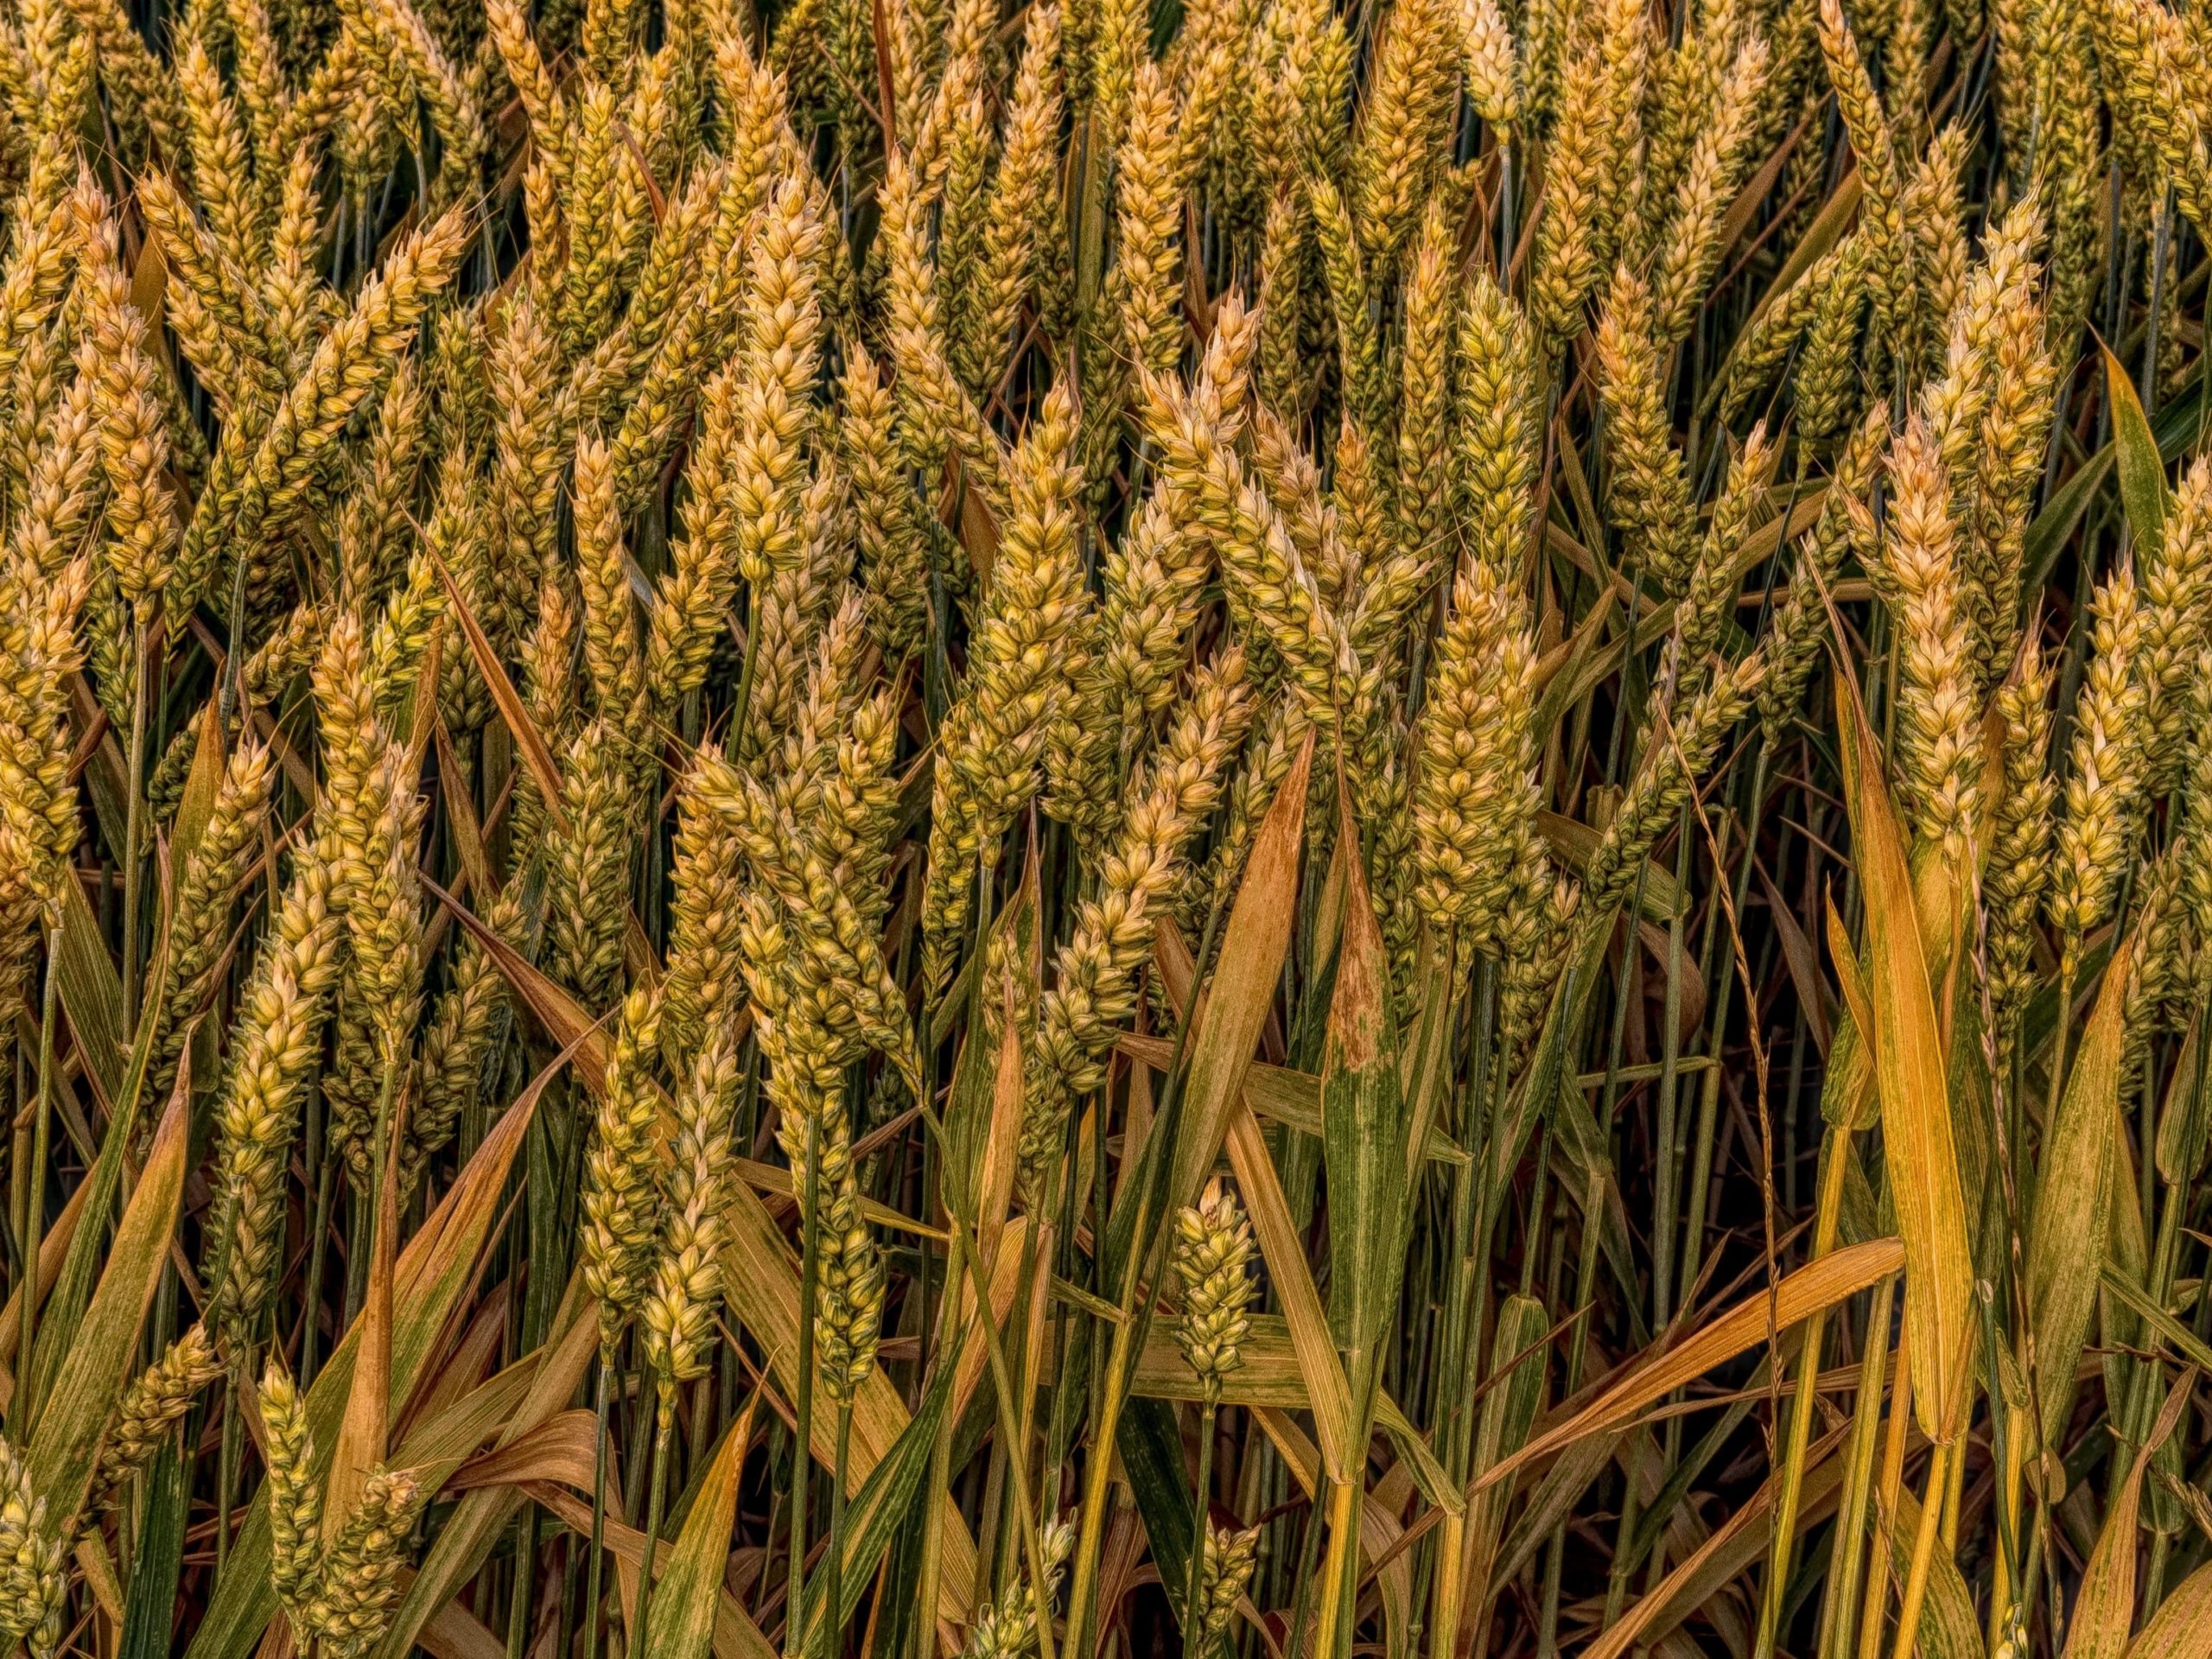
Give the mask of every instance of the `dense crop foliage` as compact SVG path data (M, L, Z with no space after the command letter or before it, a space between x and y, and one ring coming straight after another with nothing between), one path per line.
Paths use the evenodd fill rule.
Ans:
M2202 448L2212 200L2212 11L2150 0L5 0L0 35L0 1643L108 1659L1146 1657L2212 1659L2212 471Z

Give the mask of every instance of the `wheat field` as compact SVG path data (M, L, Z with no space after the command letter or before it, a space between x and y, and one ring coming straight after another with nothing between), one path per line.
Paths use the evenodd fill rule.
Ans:
M2212 461L2202 458L2212 390L2212 7L2180 0L0 0L0 1644L35 1659L2212 1659Z

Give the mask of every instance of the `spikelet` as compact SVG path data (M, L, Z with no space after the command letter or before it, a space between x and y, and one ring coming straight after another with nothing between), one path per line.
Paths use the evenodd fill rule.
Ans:
M1441 202L1433 199L1422 219L1404 296L1405 332L1400 355L1401 397L1395 460L1395 505L1405 550L1424 559L1436 556L1445 547L1451 489L1450 429L1453 413L1451 377L1454 341L1454 251L1451 232Z
M1955 859L1965 855L1976 812L1980 766L1977 709L1970 677L1969 645L1960 588L1956 532L1937 438L1916 413L1892 444L1887 467L1891 497L1878 570L1901 646L1898 694L1904 766L1917 832L1923 839L1942 843Z
M823 1116L817 1148L820 1162L819 1189L823 1195L817 1237L819 1298L816 1320L816 1361L825 1391L836 1406L849 1405L875 1366L884 1308L885 1267L862 1213L858 1175L853 1160L849 1113L833 1109Z
M332 1659L362 1659L381 1643L406 1584L401 1577L405 1544L429 1495L410 1472L377 1468L370 1471L345 1526L320 1560L317 1588L298 1614L298 1624L315 1638L315 1651Z
M1098 894L1079 906L1071 938L1057 951L1055 983L1039 1004L1036 1033L1026 1050L1025 1105L1018 1167L1025 1199L1039 1205L1061 1154L1070 1104L1103 1080L1100 1061L1116 1027L1135 1009L1135 999L1128 981L1150 952L1160 905L1179 876L1182 851L1220 799L1222 776L1250 720L1243 654L1232 646L1198 675L1175 726L1131 789L1133 802L1117 839L1100 865Z
M418 1008L422 969L421 895L415 860L423 804L404 770L404 754L395 747L387 747L381 757L375 791L383 806L366 849L366 871L356 877L346 898L350 948L349 989L363 1001L374 1030L377 1063L381 1072L394 1073L406 1058Z
M2094 606L2093 654L2078 702L2049 904L2050 919L2060 933L2062 976L2069 979L2078 961L2083 935L2107 919L2139 821L2147 739L2147 700L2138 661L2145 624L2132 565L2122 564L2099 586Z
M1104 555L1104 598L1098 632L1103 645L1093 669L1097 683L1085 700L1099 711L1109 747L1132 743L1138 731L1166 707L1211 567L1203 542L1181 532L1165 487L1148 496L1132 528Z
M1732 424L1751 407L1754 398L1794 353L1815 311L1862 244L1857 233L1852 232L1811 264L1789 283L1752 314L1734 338L1721 379L1719 410L1723 422Z
M1709 115L1700 121L1665 230L1659 235L1650 281L1656 334L1663 343L1674 345L1688 334L1720 255L1724 217L1751 157L1751 141L1757 134L1770 59L1764 37L1752 33L1739 48Z
M630 586L613 460L607 446L588 434L577 442L573 486L577 576L584 601L583 652L599 713L613 734L641 741L646 703L645 656L633 591Z
M1608 118L1601 68L1593 52L1579 52L1567 66L1557 140L1546 159L1544 208L1537 226L1527 294L1530 317L1544 355L1550 357L1583 329L1583 303L1605 270L1604 188L1608 151L1603 129Z
M562 758L565 822L550 827L546 834L548 955L552 969L590 1007L607 1007L619 993L623 964L623 931L629 907L631 858L637 830L632 760L614 725L601 717L582 729Z
M382 1081L397 1065L412 1020L412 1000L419 971L412 859L416 799L402 757L391 742L378 715L378 684L370 677L359 619L343 613L334 621L317 658L313 679L328 786L320 840L332 863L332 902L345 920L349 951L335 1046L339 1061L324 1082L333 1135L355 1180L365 1186L374 1173L373 1140ZM387 661L401 654L387 644Z
M1396 0L1382 28L1353 160L1353 191L1363 250L1377 266L1389 268L1414 232L1449 139L1455 105L1459 22L1453 0Z
M274 1586L297 1636L306 1634L303 1614L320 1578L322 1494L304 1401L279 1360L272 1356L260 1382L258 1393L271 1541L271 1572Z
M1470 283L1456 356L1455 448L1465 535L1473 555L1500 577L1510 576L1523 552L1530 518L1541 426L1531 330L1518 308L1486 272L1478 272Z
M486 142L478 107L464 77L414 6L406 0L353 0L372 23L373 36L390 73L407 83L427 111L440 144L440 167L429 191L429 205L434 208L452 201L477 183L479 159ZM366 41L372 33L365 29L357 32Z
M1538 803L1533 769L1538 735L1533 729L1535 652L1516 592L1487 563L1472 560L1457 578L1420 723L1420 758L1412 800L1415 865L1414 906L1440 936L1457 937L1465 950L1491 950L1496 930L1514 893L1514 874Z
M993 570L989 613L969 641L969 671L961 697L941 728L933 790L928 880L923 911L925 983L940 986L969 913L976 861L995 864L999 837L1034 788L1054 701L1067 693L1059 652L1090 607L1076 543L1073 507L1077 477L1071 462L1074 409L1065 386L1056 386L1012 459L1010 512Z
M609 1364L628 1320L643 1297L656 1260L659 1226L655 1133L659 1103L649 1066L658 1045L661 1004L657 994L643 988L631 992L622 1007L611 1047L605 1086L600 1093L582 1185L582 1269L586 1287L597 1300L602 1359Z
M251 703L267 704L281 694L297 677L309 669L322 648L331 619L324 607L303 603L287 613L240 667L240 694Z
M259 340L247 360L253 372L252 422L239 426L239 436L257 444L269 429L267 424L287 388L306 365L318 326L327 321L323 307L327 296L317 283L315 254L322 204L317 180L317 157L305 144L289 156L268 262L259 276L254 311Z
M1307 191L1325 287L1336 327L1345 404L1353 417L1379 428L1388 423L1387 388L1382 348L1376 326L1370 280L1357 238L1355 219L1344 199L1331 181L1318 178L1309 181Z
M338 530L338 596L341 603L358 610L373 602L389 586L395 563L404 550L423 456L427 400L413 359L404 359L378 402L376 423L354 493L343 502ZM442 471L467 473L465 456L448 451Z
M451 1141L465 1109L477 1098L484 1064L497 1033L497 1018L507 1004L506 983L489 950L472 934L463 940L421 1040L415 1093L406 1115L406 1139L401 1154L402 1204L417 1188L429 1160ZM489 906L485 920L496 934L517 933L522 917L511 883Z
M228 759L205 826L183 865L171 909L150 1081L153 1098L166 1098L186 1039L188 1022L207 1005L225 954L232 909L252 856L257 851L270 790L271 758L267 747L250 740L240 743Z
M1496 0L1462 0L1459 9L1459 44L1469 99L1479 118L1494 127L1510 130L1518 122L1523 111L1521 71L1513 39Z
M1714 501L1686 585L1677 604L1675 629L1661 663L1660 681L1677 701L1701 681L1700 669L1723 636L1740 583L1738 560L1757 524L1777 455L1762 423L1755 425L1730 463L1723 488Z
M953 371L946 353L934 267L925 247L928 192L903 157L892 158L881 191L881 235L887 248L887 338L897 374L894 388L908 463L932 492L948 459L957 451L968 480L996 518L1003 521L1006 499L1001 444Z
M1642 762L1591 855L1585 871L1580 906L1586 926L1608 922L1613 907L1626 894L1638 865L1662 830L1670 823L1757 690L1767 665L1757 652L1715 676L1681 715L1644 734Z
M1865 270L1876 321L1876 335L1893 361L1916 363L1918 323L1914 313L1918 278L1916 240L1908 225L1910 179L1898 143L1838 0L1821 0L1819 42L1866 194L1861 219L1872 239Z
M1675 598L1684 593L1693 570L1694 525L1688 486L1671 443L1671 430L1662 400L1660 354L1652 327L1650 297L1646 285L1624 267L1617 271L1597 337L1600 393L1608 418L1606 432L1613 467L1606 508L1624 538L1626 565Z
M1758 690L1758 705L1766 742L1773 746L1798 712L1807 686L1817 665L1821 642L1828 634L1827 601L1850 537L1849 504L1862 499L1872 483L1888 436L1888 407L1879 403L1865 417L1839 460L1832 482L1833 493L1802 544L1797 567L1784 600L1773 610L1763 647L1770 668Z
M1858 403L1866 373L1859 358L1862 321L1867 310L1865 275L1867 264L1876 257L1872 240L1854 233L1840 251L1841 256L1825 289L1815 297L1794 380L1802 448L1808 452L1823 446L1846 428Z
M124 603L141 616L168 581L177 532L175 505L165 476L169 453L152 358L147 350L145 321L134 306L114 248L114 231L106 200L87 175L73 200L85 261L79 289L86 315L78 349L79 372L94 380L102 466L108 485L105 556Z
M842 413L836 427L836 454L851 490L870 632L888 664L902 663L921 649L930 621L928 545L918 499L903 471L893 428L893 394L882 384L878 366L861 341L848 344Z
M78 180L75 147L52 135L38 142L31 150L28 172L10 216L6 260L0 266L0 385L12 379L28 349L46 343L44 331L73 275L76 241L72 187Z
M341 918L333 903L338 879L331 858L321 846L310 845L297 860L230 1038L230 1066L216 1108L217 1154L208 1236L218 1242L215 1266L206 1274L206 1315L227 1352L242 1355L252 1342L282 1237L284 1173L302 1089L320 1058L319 1032L341 969Z
M529 9L517 0L486 0L486 36L501 60L529 123L531 142L537 155L551 162L557 181L566 146L570 116L569 105L545 61L531 28Z
M1217 1526L1207 1521L1200 1563L1200 1626L1203 1648L1211 1649L1229 1638L1238 1604L1248 1592L1254 1572L1261 1528L1238 1529Z
M730 1141L736 1096L742 1078L735 1048L726 1033L702 1050L676 1096L674 1157L662 1204L665 1219L652 1280L639 1312L645 1354L655 1374L661 1422L667 1423L679 1385L705 1373L712 1346L709 1338L720 1294L721 1210L732 1151Z
M325 1466L316 1452L302 1395L273 1356L261 1380L258 1396L266 1463L272 1579L294 1636L302 1648L347 1659L360 1659L381 1640L402 1590L403 1548L428 1496L411 1474L377 1466L367 1473L352 1510L333 1539L324 1534L338 1519L323 1513Z
M1528 1060L1575 942L1575 923L1585 910L1586 890L1570 877L1554 871L1540 836L1525 838L1515 877L1516 892L1498 934L1500 957L1499 1034L1506 1075L1512 1075Z
M112 1499L124 1483L150 1459L166 1435L189 1410L200 1391L225 1370L203 1325L194 1325L129 1386L117 1407L115 1419L102 1446L86 1509L93 1513Z
M757 1011L761 1052L770 1062L769 1092L783 1114L778 1130L796 1169L803 1163L806 1123L842 1095L844 1070L873 1047L888 1057L910 1088L918 1089L919 1068L903 998L884 961L880 928L889 899L883 882L898 801L891 766L896 732L887 693L868 695L854 657L864 637L857 600L849 594L825 632L804 702L785 742L772 788L731 767L710 750L702 750L696 787L700 800L727 814L753 872L740 934L741 958Z
M1300 352L1300 338L1306 326L1312 258L1311 213L1306 192L1300 187L1287 185L1279 188L1269 204L1262 240L1258 283L1262 333L1258 351L1262 400L1291 419L1302 414L1316 391L1319 366Z
M2050 318L2034 289L2035 270L2028 265L2003 295L1988 348L1993 385L1973 465L1972 504L1965 549L1969 606L1980 683L1990 684L2003 674L2018 622L2018 595L2030 512L2044 462L2054 408L2051 395L2059 367L2049 340Z
M2212 649L2200 652L2190 688L2189 732L2181 831L2176 844L2180 848L2183 899L2198 945L2191 988L2201 996L2212 982L2212 952L2204 949L2204 941L2212 940Z
M663 981L662 1045L672 1065L681 1067L711 1042L734 1016L744 990L737 946L742 895L740 844L723 815L700 796L696 766L679 785L674 854L674 900L667 972Z
M728 364L711 378L702 393L698 437L690 462L678 534L671 541L671 568L648 618L643 680L657 714L664 719L703 683L737 587L737 542L732 516L732 474L741 437L741 370Z
M1035 1634L1038 1617L1034 1581L1028 1573L1015 1574L996 1602L985 1604L970 1626L963 1652L966 1659L1027 1659L1037 1651ZM1076 1529L1069 1521L1053 1520L1039 1529L1045 1590L1048 1597L1055 1594L1076 1536Z
M20 556L0 565L0 772L9 785L0 794L0 820L10 836L6 858L0 864L0 961L12 977L15 950L39 917L57 912L79 831L77 804L70 785L70 747L66 726L68 677L84 661L74 626L91 585L91 565L85 556L48 574L32 558Z
M800 499L801 555L792 565L775 571L757 597L757 638L749 640L753 681L744 728L734 735L734 748L748 764L769 750L785 731L798 705L810 655L839 598L842 570L849 564L851 532L842 478L825 461L809 482Z
M753 254L752 279L745 308L748 340L744 378L739 389L740 434L732 464L732 515L736 535L738 569L748 583L760 586L775 571L796 567L804 553L800 497L804 488L804 443L810 424L809 404L819 350L821 321L813 283L814 262L824 230L811 215L804 191L794 183L785 188L768 213Z
M492 561L496 602L485 623L495 641L510 647L524 635L524 622L556 547L556 509L566 454L551 402L558 362L556 344L543 326L528 286L524 286L505 308L505 327L493 334L488 369L494 414L491 508L494 524Z
M2051 661L2033 636L2024 639L2014 671L1997 693L1996 709L2004 724L2004 796L1997 804L1983 891L1986 912L1986 952L1992 1005L1999 1043L2010 1046L2039 979L2033 961L2036 923L2050 873L2051 810L2056 790L2045 768L2052 724L2049 702L2053 677Z
M2146 0L2105 0L2095 7L2100 60L2118 71L2107 76L2119 126L2151 149L2184 216L2201 233L2212 219L2212 155L2209 155L2201 106L2183 73L2190 55L2178 17Z
M1127 130L1135 77L1142 65L1150 60L1149 13L1142 0L1098 0L1089 71L1092 124L1100 141L1109 150L1118 147Z
M1174 1333L1179 1351L1198 1378L1205 1405L1217 1404L1224 1377L1243 1364L1241 1344L1249 1330L1249 1311L1256 1290L1250 1269L1255 1247L1249 1222L1233 1194L1216 1185L1193 1206L1185 1206L1176 1214L1173 1261L1183 1300Z
M1211 537L1223 568L1230 613L1240 631L1262 640L1284 662L1306 719L1325 728L1334 726L1340 696L1357 683L1360 669L1342 620L1328 608L1281 514L1247 474L1232 445L1242 421L1230 405L1239 401L1254 332L1249 316L1231 299L1223 305L1199 385L1190 392L1159 379L1147 378L1147 426L1161 454L1162 474L1192 512L1190 531ZM1347 705L1358 700L1355 692L1341 696Z
M0 1439L0 1641L26 1643L33 1659L47 1659L59 1648L64 1610L66 1541L49 1533L45 1498L35 1496L29 1470L11 1444Z
M2186 751L2188 684L2197 657L2212 627L2212 466L2200 458L2184 473L2157 544L2145 549L2142 577L2144 621L2139 675L2145 688L2149 737L2145 756L2145 787L2152 798L2168 794L2180 776Z
M939 107L950 113L944 130L937 247L937 285L943 300L946 348L959 372L973 340L977 308L981 302L990 166L996 149L990 105L984 87L972 78L940 93Z
M1106 303L1113 321L1116 366L1125 374L1128 365L1140 365L1154 373L1168 372L1181 356L1183 265L1174 239L1182 224L1184 180L1175 96L1157 67L1148 60L1138 67L1134 84L1128 130L1117 157L1115 260L1105 278ZM1110 392L1106 398L1087 400L1086 413L1104 420L1118 416L1119 394Z

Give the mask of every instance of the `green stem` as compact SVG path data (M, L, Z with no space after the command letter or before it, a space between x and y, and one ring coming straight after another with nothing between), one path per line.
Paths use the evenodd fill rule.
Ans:
M949 1410L939 1413L937 1432L931 1446L925 1514L933 1518L925 1526L917 1580L916 1659L935 1659L938 1601L942 1565L942 1527L935 1519L938 1498L950 1487L952 1441L957 1428L956 1414ZM957 1314L957 1289L963 1274L963 1234L956 1230L949 1240L944 1294L940 1303L940 1320L944 1325L931 1358L931 1376L925 1380L924 1395L934 1382L937 1368L957 1362L950 1321Z
M656 1432L652 1453L652 1471L633 1624L626 1650L635 1659L644 1659L650 1650L647 1641L647 1620L652 1588L658 1531L662 1516L665 1494L667 1453L673 1419L672 1401L664 1400L658 1407Z
M1845 1452L1845 1501L1834 1532L1820 1633L1815 1650L1821 1659L1836 1659L1854 1650L1861 1576L1867 1560L1866 1533L1878 1433L1882 1418L1883 1373L1891 1353L1888 1336L1897 1281L1892 1274L1878 1287L1861 1341L1862 1357L1853 1424ZM1887 1572L1886 1563L1876 1562L1877 1571Z
M1203 1638L1203 1618L1205 1597L1204 1558L1210 1522L1210 1505L1217 1403L1210 1396L1202 1407L1193 1537L1188 1573L1186 1618L1184 1626L1185 1652L1198 1654Z
M58 918L48 929L46 980L42 993L37 1071L37 1087L22 1234L28 1268L19 1326L17 1381L11 1425L20 1443L36 1421L38 1402L35 1392L38 1369L34 1343L38 1313L37 1260L43 1231L44 1175L48 1165L58 1001L58 965L61 931Z
M1757 1659L1768 1659L1773 1650L1789 1578L1815 1393L1817 1389L1826 1310L1816 1310L1806 1322L1796 1386L1793 1392L1777 1521L1771 1540L1755 1653ZM1845 1131L1831 1128L1827 1132L1812 1258L1817 1262L1834 1248L1848 1146Z
M139 952L142 864L141 848L144 836L143 801L146 757L146 733L150 666L149 663L149 630L142 604L133 603L133 703L131 729L129 734L129 772L124 867L123 971L125 1032L136 1030L141 990Z
M845 1482L853 1406L849 1396L839 1399L823 1599L829 1654L834 1658L839 1649L838 1636L842 1625L842 1560L846 1503Z
M317 1313L321 1303L325 1252L324 1244L333 1194L334 1173L337 1160L326 1152L321 1155L308 1246L304 1298L306 1314L303 1321L299 1376L302 1390L311 1386L316 1372L315 1339L318 1327Z
M1027 1414L1018 1410L1019 1402L977 1255L972 1245L962 1252L968 1262L970 1291L976 1303L976 1317L985 1340L988 1368L992 1376L999 1430L1015 1488L1015 1502L1038 1612L1034 1634L1040 1659L1056 1659L1051 1630L1049 1583L1032 1493L1025 1440ZM948 1201L946 1216L957 1236L965 1237L970 1231L969 1218ZM918 1107L929 1131L942 1141L944 1131L934 1111L924 1103ZM1077 1653L1071 1630L1068 1653Z
M789 1542L789 1570L785 1649L789 1659L798 1659L801 1653L809 1486L811 1476L811 1427L815 1360L814 1326L818 1288L820 1117L817 1112L809 1116L806 1129L806 1165L802 1205L802 1255L794 1446Z
M240 1368L235 1364L229 1371L222 1442L219 1459L217 1481L217 1526L215 1536L217 1573L219 1577L227 1559L230 1542L232 1501L243 1456L242 1413L244 1400Z
M587 1574L588 1584L584 1652L587 1659L595 1659L601 1642L601 1615L603 1576L608 1414L611 1364L603 1349L599 1362L594 1394L595 1431L593 1503Z

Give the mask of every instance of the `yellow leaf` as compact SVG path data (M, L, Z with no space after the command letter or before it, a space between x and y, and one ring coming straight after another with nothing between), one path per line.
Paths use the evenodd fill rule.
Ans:
M1963 1429L1972 1338L1972 1261L1948 1093L1947 1049L1939 1025L1918 919L1915 885L1876 749L1860 716L1853 688L1839 683L1837 705L1855 863L1866 889L1867 997L1886 1160L1893 1170L1910 1173L1891 1182L1905 1257L1906 1322L1911 1335L1915 1416L1932 1441L1948 1444Z
M1790 1274L1769 1293L1756 1293L1669 1351L1621 1378L1571 1418L1546 1431L1477 1478L1467 1491L1471 1498L1529 1463L1586 1438L1627 1424L1651 1402L1765 1340L1770 1330L1777 1332L1872 1286L1904 1263L1904 1253L1898 1239L1885 1238L1840 1249Z

